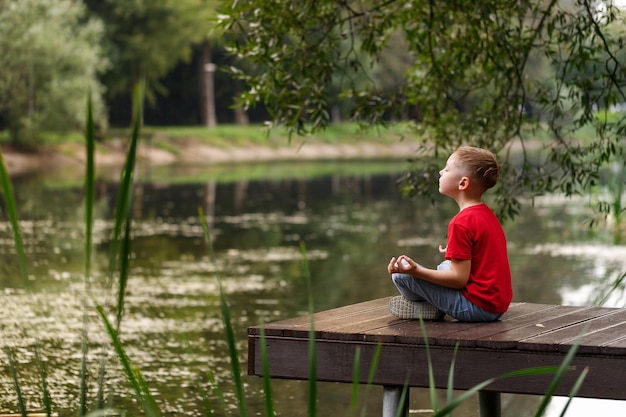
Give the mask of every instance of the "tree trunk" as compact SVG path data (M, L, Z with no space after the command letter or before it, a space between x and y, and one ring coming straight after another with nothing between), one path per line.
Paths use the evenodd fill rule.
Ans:
M234 107L235 119L235 123L238 125L247 125L249 124L249 120L248 115L244 108L240 106L236 106Z
M206 41L203 46L201 64L201 86L202 108L202 115L203 123L206 127L211 128L217 126L217 119L215 109L214 82L214 75L216 68L215 64L211 63L210 45Z

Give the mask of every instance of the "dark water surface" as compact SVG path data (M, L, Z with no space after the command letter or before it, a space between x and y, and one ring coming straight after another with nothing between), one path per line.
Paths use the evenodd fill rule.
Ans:
M212 393L216 415L238 415L219 304L218 276L229 301L242 369L246 373L246 327L305 314L309 306L300 244L304 244L312 282L312 294L316 311L396 294L385 268L390 257L405 252L426 265L435 266L441 258L436 246L444 243L447 222L457 209L453 201L441 198L434 207L429 201L403 199L396 188L401 169L397 162L379 163L375 170L368 170L366 164L345 163L321 164L316 175L304 173L300 165L282 165L278 176L275 167L239 166L231 176L227 167L217 175L187 170L156 179L138 181L135 189L131 269L121 336L130 360L140 368L165 416L205 416L197 384L209 391L214 378L231 409L225 414ZM107 268L110 233L117 189L115 181L103 180L98 183L92 278L85 284L83 191L80 181L38 177L13 180L29 265L30 291L26 290L19 273L11 227L4 214L0 222L0 332L2 343L15 357L22 394L30 410L42 410L41 391L34 355L37 344L44 358L55 411L62 416L77 414L84 305L87 310L89 343L89 403L96 397L98 370L103 357L107 363L106 394L112 406L128 410L128 415L140 415L131 399L132 395L94 306L96 302L112 312L118 287L108 288ZM612 244L609 231L591 234L585 222L588 202L551 196L538 200L514 221L505 224L514 281L515 301L582 305L596 303L626 267L626 247ZM282 416L306 416L307 383L291 381L273 381L275 408ZM349 415L353 387L337 384L319 383L319 416ZM0 412L17 412L17 400L6 353L0 354ZM503 401L504 415L534 416L540 398L505 394ZM250 415L265 415L261 380L243 375ZM380 415L382 388L359 388L359 409L367 405L367 415ZM411 390L411 408L415 415L426 415L431 402L427 390ZM211 258L197 214L201 207L211 227L215 256ZM476 399L468 401L454 416L477 416ZM615 292L606 305L623 306L622 292ZM609 402L594 402L592 406L599 411ZM241 171L255 173L246 179ZM607 407L622 406L612 401ZM547 415L559 415L553 408Z

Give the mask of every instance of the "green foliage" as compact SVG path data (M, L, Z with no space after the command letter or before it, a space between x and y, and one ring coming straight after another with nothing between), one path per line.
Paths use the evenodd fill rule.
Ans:
M67 132L81 127L84 123L86 93L90 88L93 93L94 104L99 120L105 121L102 115L101 87L97 80L97 73L108 65L99 46L104 29L97 20L87 18L83 2L76 0L8 0L0 3L0 89L0 116L6 124L13 142L30 145L35 144L39 131Z
M364 124L385 124L400 118L409 118L425 139L421 152L432 157L407 176L406 194L435 194L437 173L443 160L461 143L485 147L499 154L505 167L496 197L499 217L515 216L523 198L557 190L568 195L587 191L594 185L600 167L623 154L622 136L626 128L626 119L607 117L609 107L626 101L623 86L626 80L622 34L624 27L622 16L609 2L582 0L576 2L491 0L479 2L386 1L388 2L313 0L286 3L278 0L253 0L226 4L221 20L224 27L236 35L229 40L230 51L243 60L248 60L256 71L232 71L248 84L241 101L248 107L262 101L277 122L295 133L304 134L326 128L331 120L332 94L338 76L343 79L339 96L350 102L352 118ZM409 66L394 90L373 75L369 69L379 65L392 48ZM575 133L582 128L594 130L594 140L580 142ZM509 160L509 152L513 147L523 149L524 160ZM536 142L545 132L550 139ZM400 38L405 50L397 47Z
M146 96L150 100L155 92L162 88L158 83L177 63L190 57L192 45L206 39L211 28L209 19L214 9L207 0L153 0L149 1L109 0L86 0L85 3L91 12L100 17L106 25L106 45L113 64L104 78L111 94L127 94L135 84L141 81L145 82Z

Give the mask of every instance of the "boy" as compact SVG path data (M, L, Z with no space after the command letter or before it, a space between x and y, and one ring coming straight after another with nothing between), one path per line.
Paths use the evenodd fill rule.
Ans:
M512 298L512 287L505 235L497 218L488 206L482 202L482 195L497 183L499 175L499 165L493 153L481 148L465 146L458 148L448 159L444 169L440 171L439 192L452 198L457 202L460 210L448 224L448 246L439 250L445 253L446 260L435 270L423 267L405 255L392 258L387 268L401 295L391 298L390 305L391 314L404 319L441 319L446 314L465 322L486 322L498 320L507 310Z

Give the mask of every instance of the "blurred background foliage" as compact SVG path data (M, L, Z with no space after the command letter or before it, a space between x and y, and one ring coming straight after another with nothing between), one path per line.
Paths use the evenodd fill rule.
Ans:
M101 139L106 137L107 127L129 127L132 120L131 87L139 81L145 88L143 123L150 126L214 126L218 124L278 124L294 134L310 134L342 121L358 122L364 126L385 126L399 122L408 123L424 143L411 157L429 156L428 160L407 174L404 189L407 194L431 194L441 162L460 143L488 147L502 158L505 172L497 193L499 215L503 218L517 214L521 199L555 191L571 195L595 188L600 170L622 160L626 72L624 46L624 10L614 1L569 0L529 1L491 0L479 2L439 1L304 0L289 2L274 0L224 1L215 0L0 0L0 129L14 146L33 147L43 142L44 133L82 130L87 91L91 90Z

